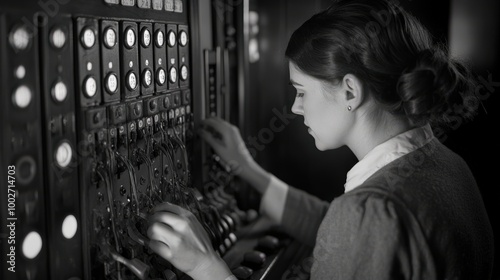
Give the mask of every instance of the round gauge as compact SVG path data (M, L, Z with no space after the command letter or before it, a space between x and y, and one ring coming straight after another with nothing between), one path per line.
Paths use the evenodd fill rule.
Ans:
M168 44L170 47L174 47L176 43L176 35L174 31L169 31L168 36Z
M24 256L29 259L33 259L38 256L42 248L42 246L43 242L39 233L35 231L31 231L31 232L27 234L22 243L22 251Z
M166 80L166 74L164 69L162 68L161 67L158 71L158 75L157 79L158 83L160 86L164 84Z
M53 99L57 102L62 102L66 99L67 95L67 88L64 82L60 81L53 86L52 91L52 95Z
M158 47L162 47L164 44L164 35L163 31L159 30L156 33L156 43Z
M152 81L152 74L151 70L148 69L144 71L143 76L143 82L146 87L149 87L151 85Z
M84 92L86 96L90 98L94 97L97 92L97 83L94 77L91 76L87 78L84 83Z
M179 37L179 42L182 47L185 47L187 44L188 39L187 34L184 30L182 31L181 31L179 36L180 38Z
M117 74L111 73L107 76L106 81L106 90L111 94L115 93L117 91L118 87L118 79L116 75Z
M27 49L30 43L30 35L27 29L23 26L19 26L12 30L10 34L10 43L13 48L18 51L21 51Z
M112 28L110 27L106 29L104 35L104 43L107 48L112 48L116 45L117 41L117 38L115 30Z
M82 33L81 41L83 46L88 49L92 48L94 45L96 40L95 33L92 29L88 28L85 28Z
M135 33L133 29L129 27L129 28L126 29L125 34L125 38L126 38L125 42L125 46L129 48L131 48L135 45L136 37Z
M62 142L56 150L55 157L55 161L59 167L63 168L67 167L70 163L72 158L72 149L68 142Z
M141 42L144 48L145 47L149 47L151 42L151 33L148 28L144 28L142 31Z
M127 87L131 90L135 90L137 86L137 78L135 73L133 72L129 72L129 74L127 76Z
M181 68L181 79L182 81L186 81L188 77L188 69L186 65L183 65Z
M177 71L175 67L172 67L169 74L169 78L171 83L176 83L177 81Z
M58 27L53 30L50 35L50 41L53 47L54 47L57 49L62 49L64 46L66 42L67 38L66 39L66 34L62 29Z
M14 92L12 97L12 101L15 106L22 109L28 107L30 104L33 98L33 96L32 92L29 87L25 85L20 85Z

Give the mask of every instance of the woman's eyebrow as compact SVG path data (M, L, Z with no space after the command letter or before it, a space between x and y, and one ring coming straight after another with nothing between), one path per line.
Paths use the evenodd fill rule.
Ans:
M303 86L303 85L298 83L295 81L291 79L290 80L289 85L298 86L304 87Z

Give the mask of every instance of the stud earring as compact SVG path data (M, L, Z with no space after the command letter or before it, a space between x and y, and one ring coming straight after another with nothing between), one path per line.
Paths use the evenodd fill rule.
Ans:
M353 109L351 108L353 107L349 106L347 107L348 111L351 111Z

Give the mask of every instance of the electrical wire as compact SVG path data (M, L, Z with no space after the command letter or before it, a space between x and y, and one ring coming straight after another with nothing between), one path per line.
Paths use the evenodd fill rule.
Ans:
M128 172L130 179L132 191L132 198L135 202L136 209L135 210L137 215L139 212L139 202L137 188L137 181L133 165L132 164L129 159L126 158L117 152L115 150L115 154L117 158L123 162L128 171Z

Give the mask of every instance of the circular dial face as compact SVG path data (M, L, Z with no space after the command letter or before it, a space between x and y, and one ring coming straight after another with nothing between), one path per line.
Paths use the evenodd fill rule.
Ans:
M143 77L144 85L148 87L149 86L151 85L152 81L152 74L151 70L148 69L144 71Z
M131 72L127 75L127 85L130 90L132 90L136 89L137 85L137 78L135 73Z
M19 108L25 108L29 106L33 98L33 96L32 92L29 87L25 85L21 85L15 90L13 95L12 97L12 101L15 106Z
M89 77L85 80L84 85L84 92L87 97L91 98L96 95L97 89L97 85L96 81L94 77Z
M56 151L55 156L55 160L58 166L62 168L63 168L67 167L70 163L72 158L72 149L70 145L66 142L62 142L59 146Z
M176 83L177 81L177 71L175 67L172 67L170 71L169 78L171 83Z
M186 65L183 65L181 68L181 80L185 81L186 79L187 81L188 75L188 69Z
M22 26L18 27L11 31L10 38L10 43L12 47L16 50L21 51L27 49L30 43L30 35L26 27Z
M85 28L82 34L82 40L81 38L82 44L83 46L88 49L92 48L94 46L96 39L95 34L93 30L89 28Z
M134 30L133 32L132 28L127 28L125 32L125 39L126 37L125 43L126 47L131 48L135 45L136 40L136 36Z
M64 82L60 81L53 86L52 93L52 95L55 101L59 102L63 102L66 99L67 95L67 88Z
M66 37L66 33L60 28L56 28L51 32L50 39L51 45L58 49L59 49L63 48L65 44L67 39Z
M166 74L164 69L162 68L160 68L158 72L158 83L159 85L163 85L165 83L166 79Z
M142 36L141 41L142 39L142 45L145 47L149 47L151 43L151 33L148 28L144 28L142 31Z
M176 43L176 35L174 31L169 31L168 36L168 44L170 47L174 47Z
M112 94L116 92L118 88L118 79L116 75L117 74L112 73L110 74L109 74L106 80L106 88L108 92Z
M163 31L159 30L158 30L156 34L156 43L158 47L162 47L164 44L164 35Z
M104 35L104 43L107 48L112 48L116 45L117 41L116 31L112 28L107 28Z
M179 40L180 45L184 47L185 46L187 45L187 39L188 41L187 34L185 31L181 31L179 37L180 37Z

